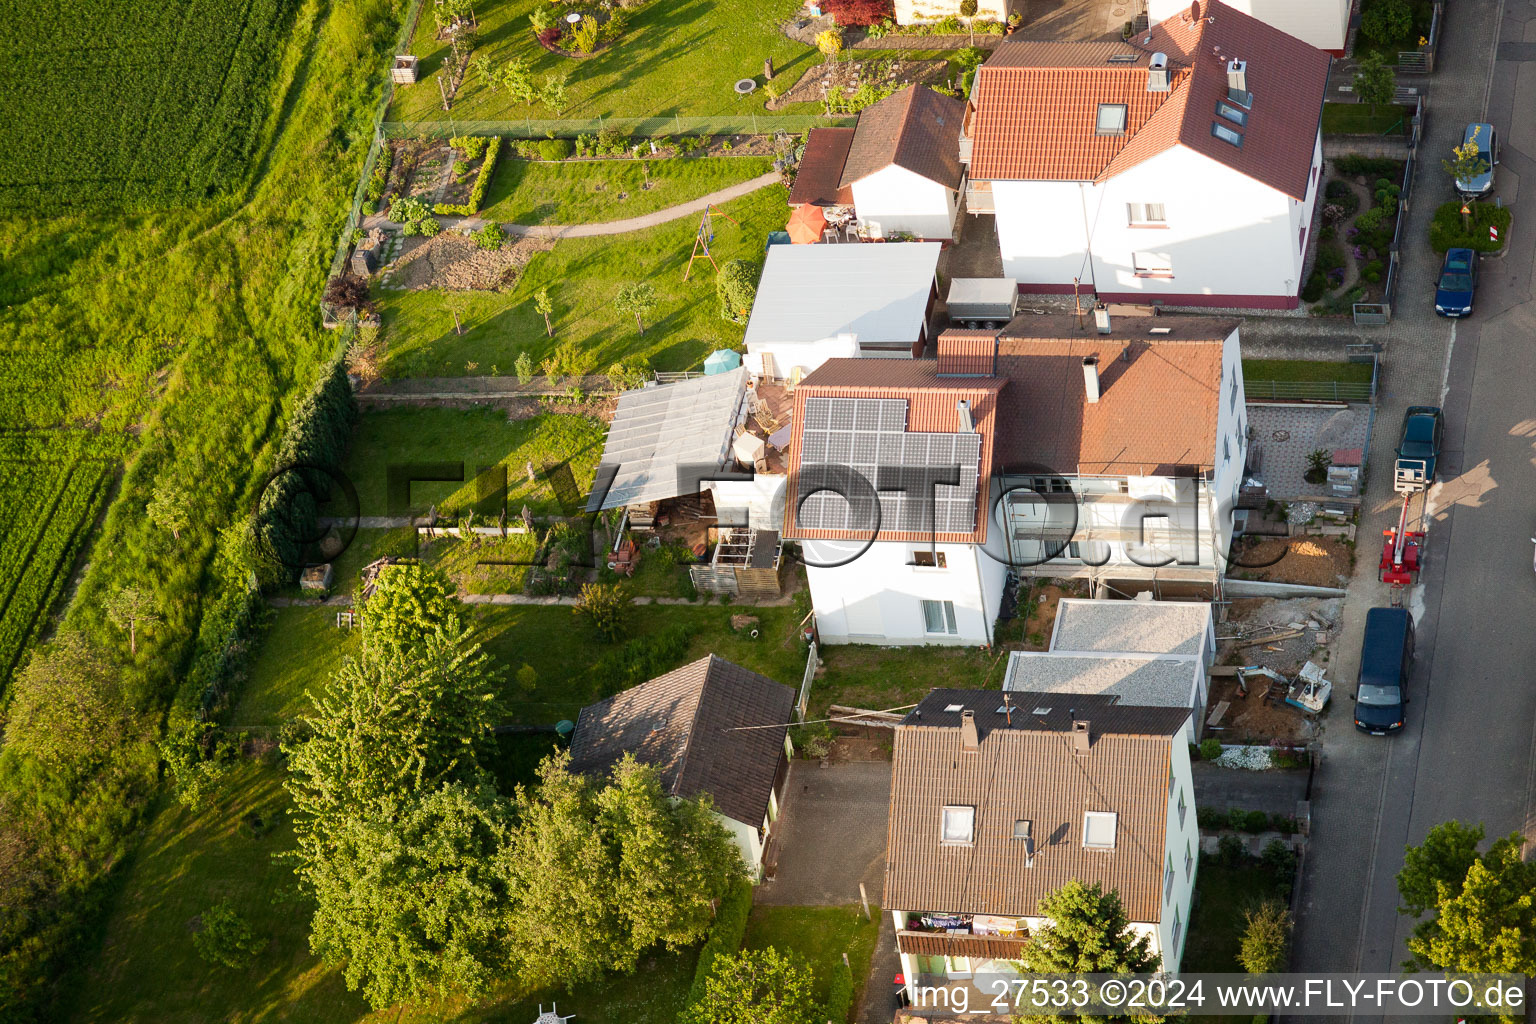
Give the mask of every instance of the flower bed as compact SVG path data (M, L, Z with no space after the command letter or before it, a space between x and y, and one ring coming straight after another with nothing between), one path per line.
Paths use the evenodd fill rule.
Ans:
M1392 245L1401 212L1401 193L1405 163L1396 159L1347 156L1332 160L1332 175L1325 183L1317 250L1312 272L1303 287L1300 297L1310 303L1327 298L1325 312L1357 302L1381 301Z
M549 52L575 59L585 59L596 55L609 47L623 34L628 22L629 11L642 5L641 0L633 0L626 4L612 6L602 10L583 9L580 5L557 3L554 12L544 7L535 7L529 18L530 27L539 45ZM574 22L568 20L573 14L579 19Z
M1512 216L1511 208L1483 202L1470 203L1470 232L1464 229L1460 211L1463 204L1458 200L1443 204L1436 210L1430 226L1430 243L1435 252L1443 254L1448 248L1471 248L1482 253L1499 253L1507 243ZM1491 240L1489 230L1490 226L1498 228L1499 241Z

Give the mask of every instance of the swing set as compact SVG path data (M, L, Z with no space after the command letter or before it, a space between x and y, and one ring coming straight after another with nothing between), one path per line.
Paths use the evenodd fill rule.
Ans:
M688 281L693 263L701 253L707 258L718 274L719 268L710 251L710 246L714 239L714 231L712 214L724 217L740 228L740 223L723 211L715 209L713 204L706 204L696 235L692 253L685 271L684 281Z

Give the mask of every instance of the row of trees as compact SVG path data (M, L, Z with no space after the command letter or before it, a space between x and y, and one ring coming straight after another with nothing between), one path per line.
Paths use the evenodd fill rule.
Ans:
M539 768L537 785L501 794L490 771L501 675L461 623L451 585L439 572L408 563L385 568L362 612L362 652L331 676L303 720L305 737L287 746L298 845L295 870L315 902L310 944L327 962L341 964L346 982L377 1008L451 989L475 997L511 971L566 985L594 980L606 971L632 971L644 951L660 944L679 949L703 939L718 901L743 870L734 843L703 800L671 801L655 769L625 758L606 781L571 772L567 753L550 755Z

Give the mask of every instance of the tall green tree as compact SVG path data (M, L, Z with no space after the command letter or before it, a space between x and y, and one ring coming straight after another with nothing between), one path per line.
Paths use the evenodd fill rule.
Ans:
M812 969L803 959L792 953L784 953L770 947L720 955L713 963L703 997L683 1014L684 1024L823 1024L826 1014L812 996Z
M490 753L498 711L499 671L463 630L453 626L433 634L414 648L399 652L371 653L344 663L312 699L312 712L302 718L310 737L288 747L290 771L286 786L294 801L301 859L312 859L326 846L332 823L345 816L392 818L402 807L449 782L480 783L483 759Z
M634 315L640 335L644 334L644 319L657 306L659 299L654 287L648 280L624 285L620 290L614 301L615 308L621 313Z
M520 787L513 798L517 823L502 859L516 900L509 936L523 971L551 982L574 984L593 980L608 971L633 971L642 952L660 942L677 947L700 941L709 927L708 903L722 897L743 868L728 835L700 801L672 801L666 796L653 769L626 760L615 769L615 781L607 787L569 770L569 754L560 752L541 763L537 790Z
M382 657L403 653L421 645L425 639L440 631L456 633L461 623L455 585L442 571L416 562L403 562L382 567L377 577L375 589L362 606L361 627L364 648L373 654Z
M151 501L147 505L145 511L150 521L171 533L174 540L179 540L181 532L192 524L194 503L190 492L177 481L162 479L154 488Z
M508 970L510 949L505 934L509 895L506 878L497 861L511 824L509 805L491 790L451 784L421 797L392 821L370 816L347 815L332 825L325 851L306 868L305 878L316 899L310 947L328 963L341 965L347 987L361 992L375 1009L448 991L476 998Z
M1413 17L1412 10L1407 0L1370 0L1364 6L1361 22L1361 32L1368 38L1379 43L1394 43L1406 40L1412 29Z
M153 595L139 587L127 586L118 591L109 598L104 609L108 620L128 634L131 655L137 655L136 641L140 627L150 627L162 621L154 606Z
M1266 974L1281 970L1285 965L1290 942L1291 920L1285 905L1278 900L1266 900L1257 907L1245 911L1245 928L1237 957L1245 970L1252 974Z
M1073 880L1039 899L1039 914L1049 922L1034 931L1020 959L1025 974L1075 973L1148 973L1158 970L1162 958L1151 950L1151 937L1133 931L1117 891L1105 891L1101 884ZM1103 1018L1084 1015L1076 1018L1084 1024L1101 1024L1125 1018ZM1025 1014L1022 1019L1030 1021L1058 1021L1058 1017ZM1166 1018L1137 1016L1137 1020L1146 1024Z
M64 631L34 654L26 669L14 680L8 714L5 754L31 760L72 787L84 786L88 780L119 771L112 760L127 738L141 736L146 730L127 702L121 687L121 671L103 649L78 632Z
M1474 847L1482 837L1482 828L1448 821L1432 830L1422 847L1408 849L1398 881L1404 911L1423 918L1408 941L1411 967L1473 972L1536 973L1536 865L1527 863L1522 856L1523 839L1518 833L1496 840L1485 853L1477 854Z
M1370 104L1373 115L1378 105L1392 102L1396 92L1396 81L1394 68L1387 64L1379 52L1367 51L1357 59L1353 85L1354 91L1361 102Z

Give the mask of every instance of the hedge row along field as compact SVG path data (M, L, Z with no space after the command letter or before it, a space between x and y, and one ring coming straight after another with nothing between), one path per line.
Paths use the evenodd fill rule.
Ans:
M293 0L18 0L0 20L0 61L8 70L0 79L0 107L8 124L5 144L0 147L0 209L39 212L75 207L192 201L242 182L267 113L264 94L297 2Z
M109 488L111 465L97 460L82 460L72 463L0 462L0 507L5 509L8 522L0 543L0 680L8 678L25 648L43 624L47 612L65 586L75 556L87 536Z

